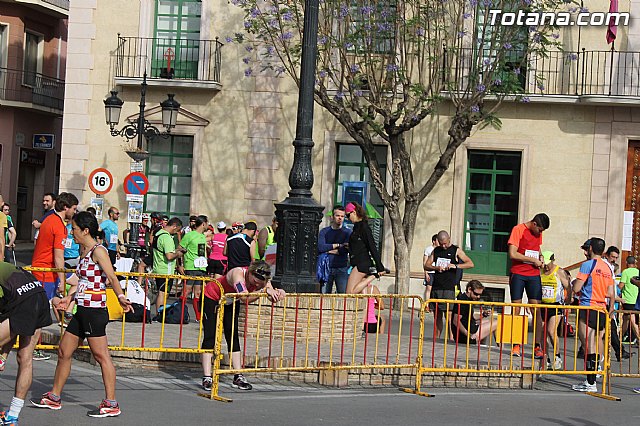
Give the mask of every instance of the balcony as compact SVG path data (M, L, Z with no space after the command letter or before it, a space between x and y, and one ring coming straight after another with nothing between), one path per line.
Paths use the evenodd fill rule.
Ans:
M624 103L637 104L640 99L640 52L622 51L588 51L584 49L577 52L558 51L550 52L543 56L539 54L529 54L527 60L521 61L523 53L513 52L514 61L506 65L502 74L506 79L508 73L514 73L524 95L530 95L530 101L605 104L614 105ZM450 50L445 55L445 64L450 63L451 72L442 75L446 85L452 89L464 90L471 80L479 78L476 72L472 72L478 62L477 52L472 49ZM491 59L489 52L483 52L483 58Z
M116 59L115 80L118 85L139 85L145 72L147 72L147 82L149 86L153 86L206 89L215 91L219 91L222 87L220 81L221 51L222 43L217 40L193 40L183 39L124 37L118 36L118 45L115 51Z
M70 0L13 0L13 2L20 4L46 14L54 16L58 18L64 18L68 17L70 4Z
M57 115L62 115L64 102L64 97L65 81L54 78L45 76L41 74L12 69L0 68L0 105L39 110Z

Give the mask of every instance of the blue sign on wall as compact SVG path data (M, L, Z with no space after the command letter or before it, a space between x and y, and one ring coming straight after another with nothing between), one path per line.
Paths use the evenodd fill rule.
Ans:
M53 134L33 134L33 148L42 149L53 149L54 147L55 138Z

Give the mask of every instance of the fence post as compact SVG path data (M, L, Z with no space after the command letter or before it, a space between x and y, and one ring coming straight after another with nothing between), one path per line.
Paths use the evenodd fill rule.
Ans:
M416 360L416 365L415 369L416 373L415 384L415 389L401 388L400 390L404 392L411 393L421 396L428 397L434 397L434 395L421 391L421 381L423 370L423 357L425 313L428 305L428 301L423 301L419 299L421 303L419 317L420 324L418 346ZM414 304L416 299L412 299Z
M603 379L601 393L591 392L587 392L588 395L614 401L620 401L620 398L610 394L610 386L611 364L610 356L611 336L611 317L608 311L606 313L604 345L604 370L602 375ZM594 311L595 315L599 311Z
M221 360L223 356L221 351L222 343L222 338L224 334L224 330L223 323L226 298L225 294L221 294L216 322L216 336L213 355L212 366L212 386L211 393L209 396L211 399L223 402L232 402L232 399L219 396L219 386L220 376L219 372L221 367ZM229 355L229 360L231 363L231 352ZM203 292L203 297L205 297Z

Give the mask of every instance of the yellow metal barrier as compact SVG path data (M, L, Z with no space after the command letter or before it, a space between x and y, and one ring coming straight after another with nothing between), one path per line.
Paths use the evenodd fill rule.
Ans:
M611 377L630 378L640 378L640 354L635 350L640 344L640 337L636 333L637 328L633 326L633 322L637 325L640 324L640 311L634 310L616 310L614 313L615 329L612 328L612 332L616 333L618 346L613 348L620 356L623 352L627 352L631 355L626 359L621 357L617 360L611 370ZM623 341L625 334L629 336L629 342L637 341L633 344ZM632 322L632 321L634 315L636 321Z
M433 332L427 331L424 344L427 352L431 351L431 356L423 360L419 374L438 373L466 373L526 375L532 376L547 375L585 375L593 373L587 369L586 355L584 360L578 358L579 336L578 312L585 312L588 321L595 321L596 328L604 327L604 340L596 339L595 348L590 347L588 339L582 343L585 353L595 353L597 360L603 360L601 364L603 377L602 392L589 394L609 399L617 399L608 395L609 388L610 356L609 352L610 338L610 319L605 309L570 305L523 304L477 301L457 301L432 299L428 302L446 305L443 337L436 336L435 323ZM526 340L528 317L515 314L515 309L531 313L533 340L539 342L542 359L536 359L534 343L522 344ZM568 336L568 323L573 324L577 334L573 337ZM476 320L466 313L467 306L477 313ZM512 349L514 345L505 346L511 342L517 342L521 352ZM558 325L561 319L564 329L561 338ZM498 341L494 335L500 328L506 333L497 333ZM474 337L486 336L483 342ZM509 307L512 313L504 313ZM550 321L542 320L551 316Z
M393 295L347 295L291 294L279 303L271 303L263 292L250 295L226 294L220 300L213 363L213 384L210 398L222 401L231 401L219 395L220 375L251 373L307 372L382 369L407 370L412 377L417 370L422 356L422 335L424 331L424 313L422 309L422 300L419 296ZM235 365L231 355L229 368L221 368L222 352L222 338L224 334L224 315L229 309L233 318L242 318L237 327L231 320L231 330L226 330L230 335L228 347L233 348L233 338L241 339L239 365ZM415 392L420 392L420 378L415 381ZM254 302L248 304L247 297L258 297Z
M186 334L184 329L191 324L166 324L166 309L162 309L161 321L157 324L148 324L144 321L140 323L128 323L125 316L122 316L118 339L120 344L109 345L109 349L119 351L129 351L175 353L203 353L212 351L201 349L203 326L201 320L198 326L198 331L195 337L190 329ZM213 280L208 276L167 275L131 272L117 272L116 275L122 280L144 281L142 286L145 291L145 300L150 297L151 283L148 279L163 280L166 289L170 280L182 280L201 281L204 294L204 285ZM71 273L76 271L72 269L39 268L25 267L24 269L30 271L66 272ZM39 344L35 348L47 350L57 350L58 344ZM108 335L113 339L114 322L110 322L108 329ZM188 309L185 296L177 299L182 301L181 310ZM164 292L163 306L167 306L169 292ZM61 321L60 325L60 336L64 333L65 329ZM204 303L200 302L200 313L201 315ZM88 349L88 345L82 345L81 349ZM129 290L130 286L126 287L125 296ZM139 344L133 341L139 338ZM149 344L150 339L155 341ZM167 332L167 326L171 328ZM219 291L223 292L221 286Z

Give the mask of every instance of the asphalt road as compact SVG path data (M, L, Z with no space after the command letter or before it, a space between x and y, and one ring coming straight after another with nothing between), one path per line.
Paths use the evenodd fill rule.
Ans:
M173 373L127 369L118 370L117 397L123 411L119 418L91 419L85 413L98 404L104 395L99 368L76 361L63 394L63 408L58 411L38 409L27 403L20 417L20 425L94 425L98 423L113 425L217 424L234 425L312 425L320 424L343 425L406 425L432 423L442 426L467 424L490 425L613 425L637 425L640 421L640 395L631 392L631 388L640 384L635 379L618 380L613 393L623 398L621 402L608 401L567 390L567 382L560 379L538 384L538 390L499 391L495 390L431 389L435 398L426 398L403 393L391 388L373 390L360 388L337 389L281 382L253 380L254 390L247 392L232 389L227 382L222 385L220 394L235 399L232 403L215 402L198 396L200 379L197 373ZM38 396L51 388L55 366L55 355L51 360L35 362L32 395ZM11 400L16 368L15 357L12 353L5 372L0 373L0 408L6 409Z

